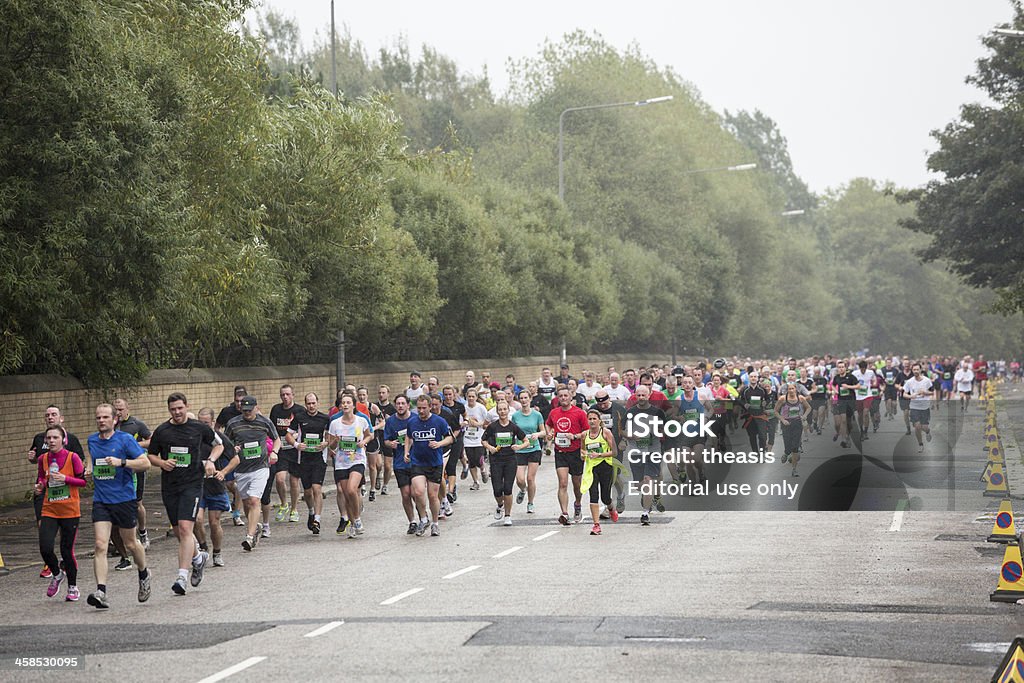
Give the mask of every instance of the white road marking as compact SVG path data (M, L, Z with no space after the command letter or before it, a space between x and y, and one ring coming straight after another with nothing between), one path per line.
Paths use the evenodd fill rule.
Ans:
M393 604L405 598L417 594L425 589L422 587L418 587L404 592L390 598L380 603L380 605L384 606Z
M344 621L332 621L308 633L304 634L304 637L311 638L320 636L344 624Z
M1009 642L1002 643L996 642L983 642L979 643L973 643L965 644L966 647L977 652L993 654L1002 654L1006 652L1012 644Z
M509 555L519 550L523 549L523 546L515 546L492 556L492 559L500 559Z
M898 502L896 511L894 513L892 522L889 531L892 532L896 532L900 531L903 521L904 513L907 504L905 499Z
M473 565L463 569L453 572L443 577L443 579L452 579L480 568L480 565Z
M655 636L651 637L629 636L625 638L631 642L648 642L671 643L685 643L704 642L708 638L702 637L667 637Z
M532 539L534 541L540 541L550 537L560 532L558 530L553 530Z
M199 683L215 683L257 664L268 658L263 656L252 657L199 681Z

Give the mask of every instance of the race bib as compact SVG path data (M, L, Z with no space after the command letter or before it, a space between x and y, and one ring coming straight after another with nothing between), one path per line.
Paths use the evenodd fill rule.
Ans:
M948 380L951 379L951 373L947 372L943 374L943 378L944 380Z
M866 387L859 387L856 391L856 395L858 399L862 399L867 398L870 394L870 389Z
M480 427L470 426L466 428L465 434L465 438L471 440L475 440L479 439L482 431ZM404 437L404 430L399 435Z
M754 410L761 410L762 406L762 396L750 396L750 408Z
M685 420L688 421L694 422L698 420L698 416L699 412L695 409L685 411L684 416Z
M879 395L879 391L878 389L873 387L870 391L872 396L877 396Z
M356 451L357 443L356 439L353 435L353 437L341 437L339 441L339 449L348 453L352 453Z
M242 459L249 460L260 458L262 454L262 448L260 442L248 442L243 444L242 453Z
M303 440L305 451L318 451L322 450L321 434L305 434Z
M569 433L560 432L556 434L555 440L555 444L560 447L565 448L571 447L572 439Z
M70 498L70 490L68 484L63 484L61 485L51 486L47 488L47 500L50 502L57 502L67 500Z
M496 444L497 448L510 447L513 445L513 436L511 432L497 432L495 436Z
M586 447L587 453L600 453L602 444L599 442L589 442Z
M886 373L885 379L887 384L894 384L894 376L890 373Z
M404 446L406 440L407 430L403 429L398 432L397 436L397 440L400 446Z
M850 390L842 386L839 390L839 396L842 397L846 397L850 395Z
M187 447L176 447L172 446L170 449L169 457L176 461L175 468L182 468L190 466L192 461L191 453L189 451Z
M725 402L724 406L726 410L731 410L733 407L733 401L730 400Z
M612 414L608 414L602 413L601 417L603 425L607 428L611 428L613 424L613 418Z
M96 480L112 480L115 476L115 467L111 465L95 465L93 469L93 478Z

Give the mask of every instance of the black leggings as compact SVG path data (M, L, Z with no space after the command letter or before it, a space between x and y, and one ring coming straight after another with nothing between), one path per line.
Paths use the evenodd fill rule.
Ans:
M511 496L515 482L517 470L516 460L514 455L502 455L500 456L492 455L490 459L490 472L493 494L496 499L506 496Z
M802 418L789 418L789 425L782 425L782 433L784 443L785 455L795 454L800 450L803 428Z
M611 505L611 498L612 478L614 470L611 464L605 462L601 462L592 469L593 479L589 491L591 504L598 504L599 500L607 506Z
M44 516L40 520L39 535L39 545L42 558L54 576L59 574L63 565L63 571L67 574L68 585L77 585L77 575L78 567L74 552L74 546L77 534L80 518L56 518ZM54 550L54 544L58 530L60 534L60 550L62 561L59 565Z

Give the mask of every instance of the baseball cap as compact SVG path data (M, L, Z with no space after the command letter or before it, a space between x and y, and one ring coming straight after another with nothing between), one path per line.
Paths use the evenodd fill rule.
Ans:
M569 365L564 363L560 365L561 370L562 369L569 369Z
M683 367L678 365L673 368L672 373L674 375L682 375L683 373Z
M241 400L240 406L242 410L251 410L255 409L257 405L257 401L255 397L248 395Z

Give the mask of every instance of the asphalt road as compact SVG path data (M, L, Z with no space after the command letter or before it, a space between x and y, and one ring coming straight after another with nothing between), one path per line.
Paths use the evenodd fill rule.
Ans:
M0 511L0 551L13 572L0 580L0 680L45 680L50 672L14 670L15 656L76 654L85 659L82 668L65 672L67 679L123 678L141 681L199 681L245 664L227 680L415 679L420 680L615 678L627 680L931 681L988 680L1013 636L1024 634L1024 606L991 603L1002 550L985 542L998 501L980 494L982 410L936 421L936 438L920 456L907 442L900 422L887 422L858 447L842 449L826 434L809 439L800 469L803 482L839 463L859 462L860 489L841 502L856 501L852 511L799 511L799 498L763 497L749 511L712 511L687 498L669 499L650 527L640 527L635 498L618 524L605 523L602 537L589 536L589 523L562 529L556 522L555 476L550 462L541 467L537 515L518 514L512 528L494 525L490 492L461 490L454 517L443 523L440 538L407 536L397 494L365 504L366 535L353 540L334 535L337 513L328 497L323 536L314 539L302 524L279 524L251 555L241 550L241 528L227 527L226 568L208 568L204 583L181 598L170 593L175 561L172 541L155 533L161 518L151 517L153 596L144 606L135 602L135 573L110 573L111 610L101 613L85 604L84 594L94 589L88 523L78 539L83 600L76 604L46 598L29 508ZM791 473L787 465L735 466L709 470L713 482L778 483ZM999 425L1024 426L1024 402L1007 392ZM866 509L900 499L915 501L909 508ZM1007 457L1020 458L1010 435L1006 436Z

